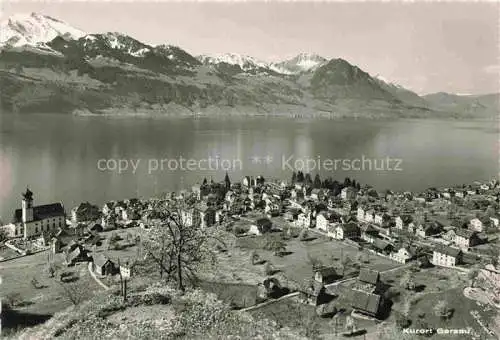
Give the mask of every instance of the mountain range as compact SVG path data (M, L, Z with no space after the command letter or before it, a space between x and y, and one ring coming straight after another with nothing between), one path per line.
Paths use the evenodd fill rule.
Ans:
M479 96L461 96L443 93L421 96L409 90L368 73L340 58L328 59L312 53L302 53L293 58L279 62L265 62L252 57L229 53L213 56L194 56L176 46L147 44L119 32L88 34L52 17L32 13L13 16L0 24L0 106L3 112L71 112L81 114L133 114L186 115L197 114L278 115L300 117L320 116L333 117L433 117L437 115L453 117L494 117L498 108L498 94Z

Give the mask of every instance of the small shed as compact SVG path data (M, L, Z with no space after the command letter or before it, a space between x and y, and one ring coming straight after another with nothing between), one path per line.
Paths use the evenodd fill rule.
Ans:
M116 272L116 267L114 263L108 258L102 254L97 254L93 256L93 268L95 273L102 276L115 274Z

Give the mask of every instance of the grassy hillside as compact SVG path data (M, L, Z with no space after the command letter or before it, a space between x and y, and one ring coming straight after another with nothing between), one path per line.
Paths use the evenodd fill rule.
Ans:
M280 329L273 322L262 319L255 319L245 312L231 311L227 305L216 299L215 295L209 294L199 290L191 290L182 295L173 289L162 285L154 285L143 289L138 289L131 293L125 303L122 298L117 292L105 292L91 300L57 314L44 324L7 336L8 339L90 339L235 339L304 339L300 330Z

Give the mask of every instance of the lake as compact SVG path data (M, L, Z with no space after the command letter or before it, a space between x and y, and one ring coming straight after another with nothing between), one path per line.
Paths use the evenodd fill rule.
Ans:
M475 180L487 180L498 175L498 123L490 121L419 120L396 120L390 121L368 120L297 120L264 117L215 119L195 118L85 117L62 115L0 115L0 215L4 222L9 222L14 209L20 207L21 192L28 186L34 192L36 205L62 200L68 211L82 200L100 204L108 200L155 196L163 192L189 188L204 177L222 181L226 168L231 167L229 174L233 181L240 180L243 175L262 175L266 178L290 179L292 168L299 170L307 165L311 172L341 180L348 176L379 189L408 190L421 190L427 187L469 183Z

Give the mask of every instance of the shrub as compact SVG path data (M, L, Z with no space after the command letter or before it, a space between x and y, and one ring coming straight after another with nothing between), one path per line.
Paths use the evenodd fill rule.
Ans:
M158 293L154 292L156 293L147 293L142 296L142 303L146 305L157 305L161 304L162 305L169 304L171 301L171 297L169 296Z

